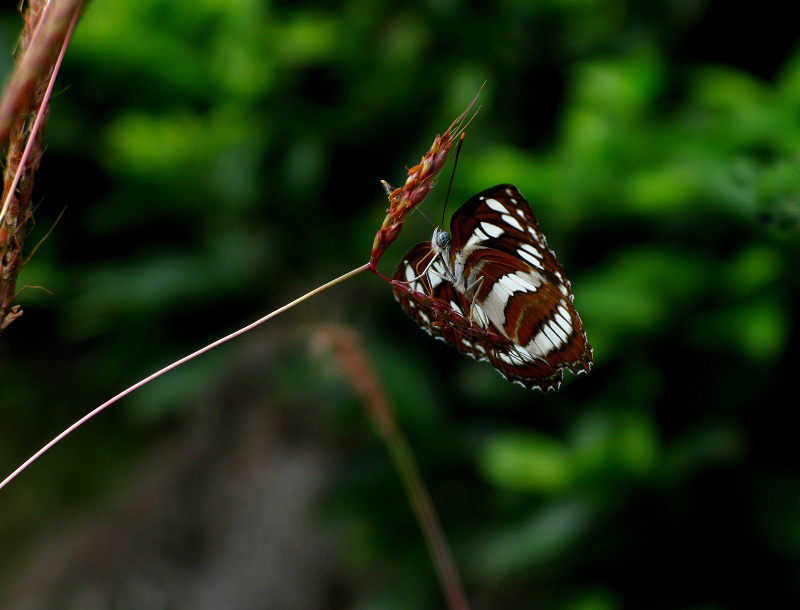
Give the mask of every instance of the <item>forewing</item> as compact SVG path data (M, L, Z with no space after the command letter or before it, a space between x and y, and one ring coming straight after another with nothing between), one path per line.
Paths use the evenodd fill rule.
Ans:
M555 255L547 246L546 238L541 232L529 204L516 187L509 184L501 184L483 191L470 198L464 205L455 212L451 220L451 235L454 247L465 251L472 250L475 245L499 250L526 262L538 270L554 285L562 285L569 291L569 284Z

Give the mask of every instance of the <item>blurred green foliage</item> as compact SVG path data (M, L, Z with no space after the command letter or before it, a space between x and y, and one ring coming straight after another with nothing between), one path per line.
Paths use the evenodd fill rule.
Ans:
M19 296L26 313L0 339L0 465L9 472L34 449L96 404L168 362L366 261L385 206L379 179L396 183L485 82L478 115L469 128L452 195L457 201L496 183L513 182L525 194L570 278L597 362L591 375L568 381L558 394L538 395L506 383L487 365L470 361L413 328L381 281L363 276L275 322L289 334L305 338L318 323L353 325L363 337L420 462L476 606L574 609L788 607L800 602L800 476L791 417L798 352L800 237L800 45L788 9L774 2L737 15L723 2L515 0L487 2L321 2L93 0L69 49L46 130L47 148L36 184L40 203L29 248L67 211L24 270L18 285L33 285ZM356 586L353 607L441 607L440 595L395 474L351 391L331 364L267 332L262 341L283 343L278 361L247 371L263 376L263 402L311 406L318 435L342 444L343 464L323 510L345 524L343 552L354 577L366 566L394 566L379 584ZM0 544L19 550L52 515L106 494L172 421L198 416L236 371L235 346L227 346L127 399L0 495ZM429 237L430 227L415 215L380 266L388 274L406 246ZM0 23L1 48L11 51L20 22L7 8ZM437 219L444 195L439 186L423 207Z

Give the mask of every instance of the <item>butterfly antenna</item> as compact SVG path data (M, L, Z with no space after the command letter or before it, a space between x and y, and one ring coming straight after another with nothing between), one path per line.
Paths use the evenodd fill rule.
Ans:
M436 226L430 219L422 210L420 207L415 207L411 212L411 214L418 212L430 223L432 227L436 228Z
M450 179L447 192L442 214L442 220L440 226L443 226L446 208L449 198L459 157L465 135L462 131L457 145L453 169Z

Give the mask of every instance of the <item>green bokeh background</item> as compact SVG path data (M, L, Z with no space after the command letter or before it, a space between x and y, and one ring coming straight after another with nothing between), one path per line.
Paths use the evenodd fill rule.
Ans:
M19 277L24 315L0 337L0 464L3 476L67 425L130 383L366 261L386 206L380 178L396 184L481 88L480 112L468 128L451 199L458 201L497 183L512 182L525 194L569 276L596 360L591 375L568 379L558 394L529 393L415 329L379 279L362 275L142 389L75 434L0 493L0 585L22 596L32 581L43 605L82 599L74 587L92 587L96 607L190 607L164 569L147 581L151 598L127 582L133 569L109 575L96 557L71 572L71 586L37 577L36 557L58 558L65 536L89 559L112 535L90 525L101 518L122 538L132 506L159 504L141 480L159 464L166 469L191 449L194 478L168 516L209 511L207 487L221 480L218 502L250 503L258 490L217 468L277 468L284 456L275 446L321 452L325 457L289 480L320 480L307 504L314 530L325 543L326 570L293 577L325 582L322 596L276 601L241 575L219 580L217 600L230 607L439 608L443 604L430 560L395 472L361 405L329 354L319 348L320 330L333 323L355 331L372 359L418 459L475 607L560 609L789 607L800 603L800 489L795 428L800 244L800 42L791 5L768 1L741 13L724 2L584 0L268 2L264 0L93 0L68 49L45 133L46 149L37 179L36 227L27 244L29 251L65 212ZM128 539L127 559L180 567L183 575L214 561L201 529L141 556ZM379 266L389 274L405 248L430 236L430 224L415 214ZM0 16L4 74L21 22L10 6ZM435 220L442 212L445 179L422 207ZM265 544L255 535L236 546L233 555L246 556ZM267 578L275 566L254 564L252 582Z

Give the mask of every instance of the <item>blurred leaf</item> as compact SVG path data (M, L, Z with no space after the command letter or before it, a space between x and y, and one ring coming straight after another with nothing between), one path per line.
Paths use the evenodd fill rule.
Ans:
M756 486L757 510L756 515L758 528L764 535L767 542L780 553L796 562L800 559L800 482L794 477L785 473L774 473L764 477Z
M677 163L660 167L649 171L643 172L631 178L628 185L629 191L628 196L632 209L645 212L672 212L692 205L700 189L699 178L697 169L686 164Z
M496 485L513 489L535 491L547 494L560 494L572 485L574 477L574 467L568 450L554 439L539 434L516 432L493 438L487 442L481 457L481 469L487 479Z
M671 250L652 248L637 248L619 254L589 277L581 278L579 291L580 309L596 354L608 359L616 352L629 346L632 340L652 335L672 325L678 313L704 290L712 267L702 258Z
M565 610L616 610L622 607L617 596L610 591L598 590L577 595L575 600L570 602L565 606Z
M652 473L661 460L662 450L658 432L653 421L642 413L632 412L623 412L612 415L601 411L594 411L586 414L577 420L570 436L570 444L573 448L576 475L587 481L601 479L609 475L638 478L643 478Z
M685 480L709 468L717 468L731 464L743 458L747 450L747 439L744 431L726 423L709 423L686 432L673 442L665 455L663 473L668 481Z
M529 568L534 565L552 562L565 553L584 535L595 519L594 510L590 505L579 499L567 499L557 503L550 504L534 513L524 520L504 529L481 544L475 552L476 557L472 562L471 571L485 579L496 580Z
M725 269L727 289L733 297L741 297L747 295L757 295L763 290L775 285L781 274L783 265L776 251L763 245L755 245L745 249L729 262Z
M774 299L764 295L742 303L734 303L697 318L689 330L696 342L709 346L713 345L722 350L731 348L749 360L760 363L774 362L782 356L786 345L790 323L789 314L786 308Z

